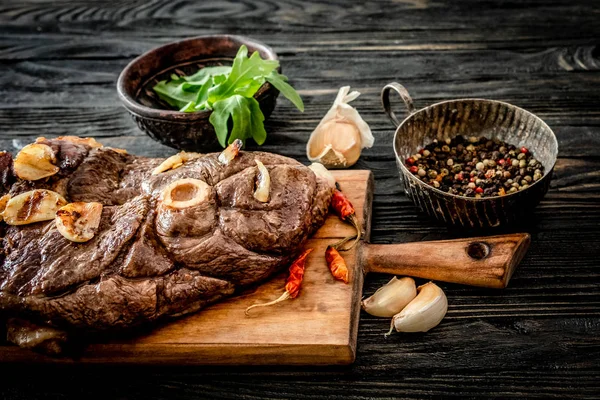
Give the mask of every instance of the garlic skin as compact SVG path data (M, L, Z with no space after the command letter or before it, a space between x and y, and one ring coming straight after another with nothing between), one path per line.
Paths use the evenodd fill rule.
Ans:
M56 212L59 208L67 204L66 200L59 194L53 191L41 189L38 189L26 192L9 199L2 214L4 221L9 225L23 225L42 221L53 220Z
M432 282L428 282L418 288L418 295L399 313L393 317L390 329L386 336L390 335L394 328L399 332L426 332L438 325L447 313L448 305L447 298L443 290Z
M20 179L34 181L54 175L59 172L59 167L55 166L56 160L54 152L50 146L39 143L33 143L22 148L15 158L13 167L15 173Z
M345 86L340 89L332 106L312 133L307 143L307 157L312 162L318 162L329 168L344 168L354 165L360 157L362 148L372 148L374 138L370 129L355 108L348 104L361 94L356 91L349 93L351 87Z
M380 288L371 296L361 302L362 309L373 316L384 317L391 317L397 314L405 308L417 295L417 291L414 279L407 277L399 279L393 277L388 283Z
M312 170L315 175L320 179L324 180L328 185L331 189L335 189L336 185L336 181L332 174L331 174L323 164L319 163L312 163L308 168Z

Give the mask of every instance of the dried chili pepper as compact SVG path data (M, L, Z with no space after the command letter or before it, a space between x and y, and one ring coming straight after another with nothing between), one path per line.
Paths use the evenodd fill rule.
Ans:
M349 272L346 264L343 258L336 249L332 246L328 246L325 253L325 257L329 268L331 272L335 279L348 283L349 279Z
M264 307L276 304L290 298L294 299L298 296L303 278L307 256L314 250L311 248L306 250L294 260L289 268L289 275L286 280L285 291L279 298L273 301L265 303L255 304L249 307L245 310L245 314L249 316L249 310L258 307Z
M357 234L344 239L332 245L336 250L345 251L352 249L358 242L361 236L361 229L353 206L347 197L343 194L337 182L336 187L332 196L331 203L331 207L335 213L341 220L349 222L356 230ZM349 248L341 249L341 246L354 237L356 239Z

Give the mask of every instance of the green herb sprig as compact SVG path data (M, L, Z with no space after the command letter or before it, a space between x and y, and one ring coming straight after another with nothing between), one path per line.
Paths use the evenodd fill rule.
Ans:
M305 111L303 101L294 88L289 85L287 76L277 73L278 60L263 60L256 51L249 58L247 46L242 45L239 49L232 66L219 66L203 68L191 76L171 75L171 79L158 82L153 88L160 98L172 106L184 112L191 112L213 110L209 120L214 127L219 143L224 147L237 139L245 140L252 137L259 146L263 144L267 135L264 126L264 116L254 95L266 81L276 88L301 111ZM230 134L227 129L230 117L234 123Z

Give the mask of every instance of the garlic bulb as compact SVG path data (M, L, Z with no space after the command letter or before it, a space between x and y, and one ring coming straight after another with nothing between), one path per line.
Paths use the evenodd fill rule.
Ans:
M417 296L416 284L412 278L406 277L399 279L393 277L388 283L380 288L371 296L361 302L362 308L369 314L380 317L391 317L398 313Z
M361 94L356 91L349 93L350 87L346 86L340 89L332 106L311 135L307 144L307 156L310 161L322 163L328 168L344 168L354 165L360 156L362 148L372 148L374 138L369 127L359 114L356 109L348 104Z
M438 325L446 315L448 307L447 298L442 289L432 282L423 285L418 288L418 295L399 313L393 317L390 329L386 336L392 333L394 328L399 332L426 332Z

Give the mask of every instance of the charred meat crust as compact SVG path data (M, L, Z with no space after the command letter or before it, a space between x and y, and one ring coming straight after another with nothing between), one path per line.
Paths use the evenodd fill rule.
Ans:
M259 152L251 153L243 152L225 167L218 162L218 154L207 154L180 167L152 176L152 170L164 160L143 158L67 140L42 140L55 152L60 171L57 175L36 182L15 181L10 173L2 181L4 189L14 194L41 188L58 191L69 201L99 202L104 205L101 223L93 239L85 243L70 242L59 234L51 221L16 227L0 223L0 312L70 330L97 331L126 328L195 311L246 286L264 280L283 267L301 250L306 238L324 223L332 190L299 162L282 156ZM205 203L182 210L164 208L160 201L162 191L170 184L184 178L197 179L210 185L210 192ZM259 159L267 168L271 178L271 195L268 203L257 202L252 196L257 172L255 159ZM10 162L0 152L0 163Z

